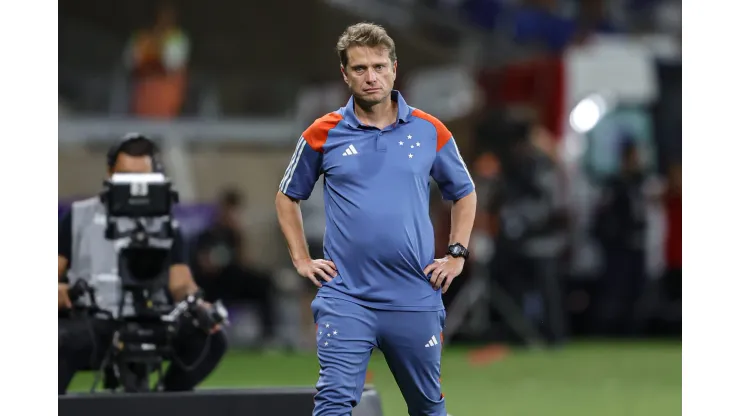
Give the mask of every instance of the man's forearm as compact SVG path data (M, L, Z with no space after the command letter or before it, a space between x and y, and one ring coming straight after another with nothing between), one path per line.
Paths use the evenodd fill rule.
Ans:
M188 295L195 294L199 289L193 278L188 266L183 264L179 264L171 266L170 271L169 290L172 297L175 302L178 302L186 298Z
M195 293L199 290L197 286L193 281L189 284L183 285L176 287L170 289L170 292L174 301L179 302L183 300L188 296Z
M276 195L276 209L279 223L283 234L287 243L291 258L294 264L299 260L311 258L310 257L304 232L301 212L299 203L281 192Z
M475 220L477 201L477 196L475 191L474 191L454 203L451 210L451 219L450 244L458 243L468 248L472 230Z
M58 256L58 281L61 282L69 263L67 259L66 258L62 256Z

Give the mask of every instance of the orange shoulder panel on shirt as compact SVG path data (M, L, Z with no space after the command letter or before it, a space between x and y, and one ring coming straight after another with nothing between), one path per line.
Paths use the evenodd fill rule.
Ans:
M325 115L317 119L303 132L302 136L311 148L319 152L323 152L323 146L327 140L329 131L337 126L338 123L342 120L342 116L339 113L333 112Z
M414 116L427 121L434 125L437 133L437 143L436 150L438 151L443 148L452 137L452 134L440 120L433 116L418 109L414 109L411 114Z

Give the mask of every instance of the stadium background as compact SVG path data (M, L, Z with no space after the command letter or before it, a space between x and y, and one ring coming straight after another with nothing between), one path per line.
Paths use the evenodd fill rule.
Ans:
M226 0L213 4L191 1L171 1L177 16L171 47L183 67L161 76L154 51L148 64L126 65L135 32L153 26L160 4L142 0L119 1L65 0L59 4L59 213L73 200L98 193L104 173L104 152L113 139L131 130L153 135L163 147L166 165L183 198L177 215L194 244L199 232L209 226L224 189L242 195L239 219L245 241L243 258L273 286L274 333L266 343L257 299L231 301L233 352L206 384L212 386L313 385L317 371L307 304L312 294L294 275L274 216L273 197L298 135L313 119L344 104L348 95L338 73L334 44L346 25L367 19L384 25L396 41L399 60L399 88L410 103L441 118L455 135L478 184L509 180L513 158L510 149L525 138L557 165L556 205L567 221L557 230L566 242L550 260L557 271L559 310L564 316L564 335L544 344L521 329L517 316L544 330L538 286L522 291L506 285L514 271L480 259L480 267L469 267L445 302L462 305L444 354L443 379L450 412L456 415L649 415L679 415L681 393L680 294L666 293L665 276L680 266L668 248L680 243L680 198L677 242L673 211L661 200L648 206L644 266L646 284L639 289L639 317L625 331L610 331L600 320L601 304L620 301L603 296L607 254L592 233L596 207L606 179L617 171L620 144L627 137L636 144L651 179L645 188L661 189L681 159L681 1L663 0L566 1L562 0L321 0L261 2ZM474 253L499 242L506 207L485 203L479 208ZM381 357L376 353L369 378L380 391L387 415L404 414L403 402ZM484 306L491 295L474 304L470 295L482 280L487 293L497 281L515 307L505 311ZM320 230L320 198L313 197L306 213L307 227ZM447 205L433 201L431 211L441 237L445 235ZM76 389L86 389L92 377L84 373L75 380Z

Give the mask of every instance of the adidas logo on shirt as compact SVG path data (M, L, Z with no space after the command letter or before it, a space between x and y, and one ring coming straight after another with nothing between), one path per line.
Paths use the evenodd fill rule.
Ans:
M433 335L427 344L425 344L425 348L433 347L434 346L438 345L439 342L437 341L436 336Z
M355 149L354 145L350 144L348 148L346 149L342 155L343 156L354 155L358 154L357 150Z

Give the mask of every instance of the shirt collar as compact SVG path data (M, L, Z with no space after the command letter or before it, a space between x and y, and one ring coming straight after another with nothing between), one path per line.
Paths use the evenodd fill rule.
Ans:
M411 116L411 110L398 90L391 90L391 99L398 104L398 108L397 123L405 123L409 121ZM351 96L344 109L343 113L345 121L355 128L358 128L364 125L358 120L354 111L354 96Z

